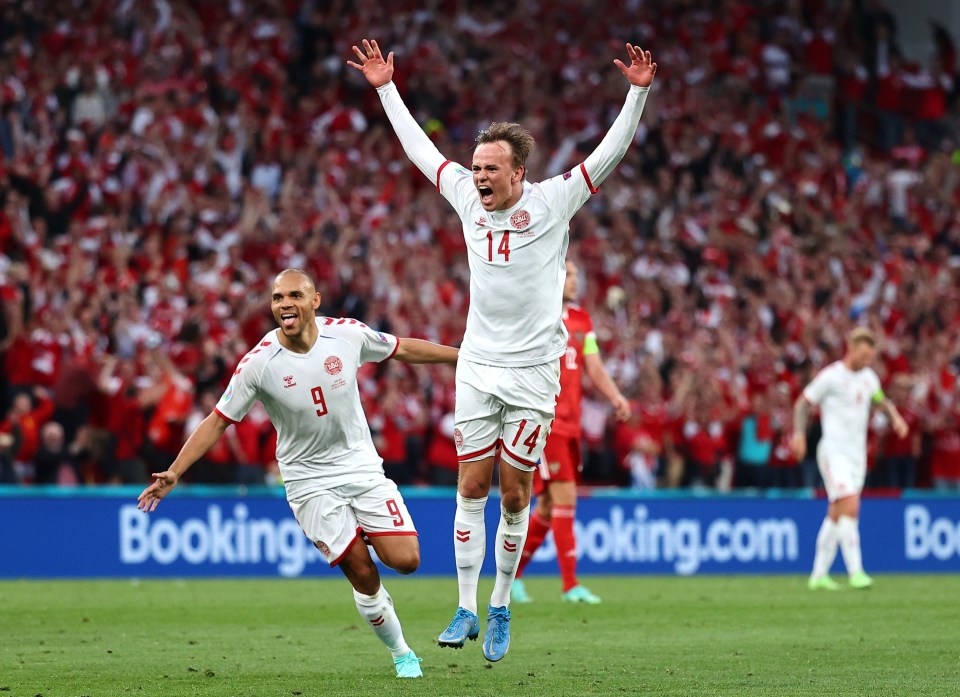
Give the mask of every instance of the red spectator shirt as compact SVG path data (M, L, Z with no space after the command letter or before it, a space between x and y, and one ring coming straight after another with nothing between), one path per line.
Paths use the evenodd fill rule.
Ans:
M584 352L588 339L595 341L591 319L587 311L574 304L566 304L563 312L562 319L569 335L566 353L561 359L560 381L561 389L556 408L552 432L562 436L579 438L581 434L582 369Z

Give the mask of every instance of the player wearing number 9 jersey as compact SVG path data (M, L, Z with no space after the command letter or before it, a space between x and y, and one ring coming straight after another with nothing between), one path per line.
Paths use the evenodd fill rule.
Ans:
M490 601L482 652L489 661L501 660L509 647L510 591L528 528L532 474L544 448L559 390L559 360L567 349L567 334L560 319L570 219L619 163L633 139L656 68L649 53L626 44L630 65L614 61L631 86L623 108L599 146L575 169L537 184L526 181L525 162L533 147L533 137L518 123L494 123L479 134L470 170L442 156L411 115L393 83L393 53L384 58L376 42L365 40L353 49L359 62L348 62L377 90L386 113L408 157L452 205L461 219L471 273L469 310L456 378L455 439L459 463L457 507L454 523L454 543L459 589L459 606L448 628L437 638L440 645L458 648L478 636L477 586L486 543L484 512L497 454L500 458L501 515L495 545L497 575Z
M279 328L268 333L240 362L226 390L213 411L192 433L168 471L153 474L155 481L140 494L138 508L152 512L190 466L217 442L228 426L240 421L258 399L262 402L277 430L277 457L288 501L301 529L333 566L338 566L353 585L356 608L393 655L398 677L421 677L420 661L406 643L393 604L365 545L356 543L365 535L383 563L401 573L413 573L420 563L416 530L395 483L386 478L362 409L356 376L361 364L392 358L411 363L456 363L457 349L415 339L400 339L371 329L356 320L315 317L321 298L308 274L290 268L280 273L274 282L271 307Z

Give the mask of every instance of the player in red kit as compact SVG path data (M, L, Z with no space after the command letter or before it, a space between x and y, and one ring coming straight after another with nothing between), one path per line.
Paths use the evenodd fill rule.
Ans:
M566 276L562 319L569 335L567 350L561 361L560 383L561 387L553 424L534 478L534 491L538 497L511 594L513 602L532 602L521 579L525 568L549 531L553 530L561 576L564 601L597 604L600 598L578 583L576 575L577 556L574 529L578 474L581 468L581 413L582 375L584 371L597 389L611 402L617 420L626 420L630 415L630 405L608 374L601 359L590 316L586 310L575 304L578 293L577 266L569 259L566 263Z

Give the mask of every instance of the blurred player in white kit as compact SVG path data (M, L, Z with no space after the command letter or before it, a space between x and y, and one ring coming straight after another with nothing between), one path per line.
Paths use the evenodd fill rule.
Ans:
M419 545L415 528L396 485L385 477L361 404L356 376L361 364L391 358L410 363L456 363L457 349L416 339L402 339L370 329L356 320L315 317L321 298L308 274L296 269L286 269L276 277L272 292L272 311L279 328L270 332L241 360L229 384L213 411L192 433L167 472L153 473L154 482L140 494L138 508L152 512L188 469L216 443L230 425L239 422L259 399L263 403L277 432L277 458L289 504L302 530L333 566L338 566L353 586L356 608L393 655L398 678L416 678L421 676L420 660L406 643L392 600L364 543L356 544L365 536L385 565L405 575L419 567Z
M794 406L794 430L791 447L798 462L803 460L807 452L806 431L812 406L819 405L821 415L822 436L817 447L816 457L830 503L817 537L813 570L808 583L810 590L837 590L840 586L828 576L839 544L852 588L869 588L874 582L863 570L859 531L860 496L866 476L867 454L867 431L871 408L875 405L886 413L893 429L902 439L909 429L893 403L884 395L878 376L869 366L876 353L876 339L867 329L857 328L850 333L844 358L829 365L820 371L803 391Z
M501 660L509 648L510 592L527 532L532 478L552 422L559 389L559 358L565 354L568 340L561 318L570 219L619 163L633 139L656 68L650 53L626 44L629 65L614 61L630 85L625 105L599 146L575 169L534 185L525 180L525 163L533 147L533 138L520 124L495 122L477 135L471 171L443 157L411 115L392 81L394 66L393 52L385 59L375 41L362 40L362 48L352 47L359 63L348 62L376 88L387 115L408 157L448 200L461 218L471 274L469 311L456 375L455 442L458 454L459 474L454 539L460 605L446 630L438 638L439 645L460 648L466 640L478 638L477 587L486 544L484 512L497 456L500 460L501 515L495 541L496 579L488 610L482 653L489 661Z

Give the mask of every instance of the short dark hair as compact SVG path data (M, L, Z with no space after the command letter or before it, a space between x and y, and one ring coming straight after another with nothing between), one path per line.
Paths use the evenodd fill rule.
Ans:
M534 139L528 130L519 124L510 122L492 122L488 128L480 131L476 138L475 145L504 141L511 146L513 154L513 167L525 166L526 160L532 152L534 145Z

